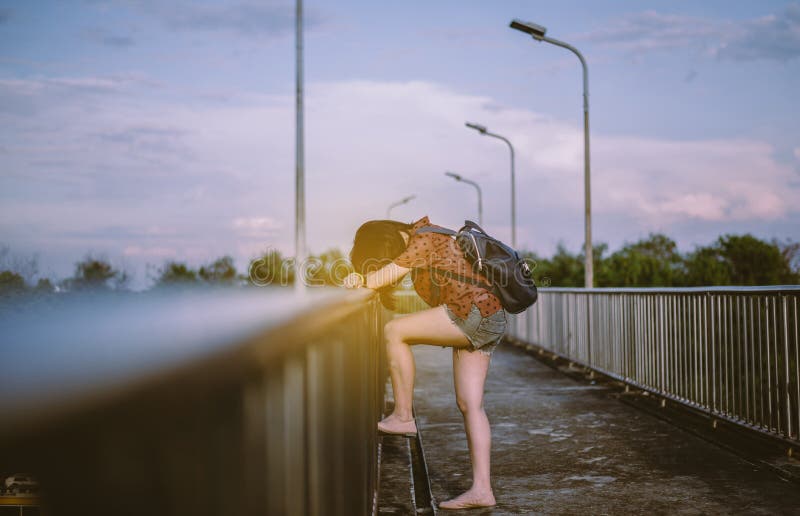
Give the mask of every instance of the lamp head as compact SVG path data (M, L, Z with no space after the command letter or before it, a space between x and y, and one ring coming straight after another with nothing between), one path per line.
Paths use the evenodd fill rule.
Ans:
M462 177L458 174L451 172L445 172L445 175L449 176L453 178L458 181L462 181Z
M470 128L474 129L478 131L482 134L487 134L485 133L489 130L485 126L473 123L467 122L466 121L465 125Z
M512 28L520 31L530 35L535 39L540 41L544 38L547 29L543 26L531 22L527 22L517 19L513 19L509 26Z

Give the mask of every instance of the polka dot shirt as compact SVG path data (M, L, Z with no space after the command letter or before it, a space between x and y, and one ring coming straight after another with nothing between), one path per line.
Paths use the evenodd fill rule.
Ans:
M432 306L446 304L455 315L462 318L467 318L473 304L478 308L484 317L498 312L502 307L497 297L483 287L448 277L430 269L434 268L472 278L487 283L486 277L475 272L451 236L437 233L415 233L422 227L432 225L427 216L414 223L406 250L399 256L393 260L399 266L413 269L412 276L415 290L425 302Z

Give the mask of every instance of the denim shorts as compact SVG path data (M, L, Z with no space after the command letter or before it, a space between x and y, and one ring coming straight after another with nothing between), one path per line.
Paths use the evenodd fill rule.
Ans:
M461 330L470 342L472 347L471 351L477 350L485 354L490 355L494 350L504 334L507 326L507 316L505 310L501 309L497 312L486 317L482 316L479 309L473 303L471 310L466 319L463 319L455 315L446 304L445 309L452 322Z

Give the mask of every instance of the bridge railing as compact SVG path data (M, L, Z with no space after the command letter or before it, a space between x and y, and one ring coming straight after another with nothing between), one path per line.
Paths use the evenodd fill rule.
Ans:
M300 299L284 289L250 291L106 296L63 302L57 300L29 309L9 309L0 319L0 469L31 474L40 481L43 507L52 514L190 514L194 515L229 514L374 514L376 510L379 457L375 424L383 407L385 372L380 337L383 315L373 296L366 292L312 292Z
M510 332L512 336L634 386L693 407L714 416L796 443L800 440L800 335L798 311L800 286L773 287L581 289L542 288L539 301L525 312L516 316Z

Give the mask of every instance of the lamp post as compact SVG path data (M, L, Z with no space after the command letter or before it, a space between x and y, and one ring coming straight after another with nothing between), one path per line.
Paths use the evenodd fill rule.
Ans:
M513 146L508 139L500 135L488 131L487 127L474 123L466 122L465 125L469 128L473 129L484 135L499 139L505 142L509 146L511 161L511 243L513 248L516 248L516 205L515 182L515 154Z
M401 200L391 204L388 208L386 213L387 219L391 219L391 213L392 209L396 207L407 203L414 199L416 197L415 195L411 195L402 199Z
M569 50L577 56L582 64L583 76L584 145L584 183L585 205L585 288L593 288L593 268L591 226L590 152L589 119L589 103L588 70L587 64L583 56L576 48L569 44L546 36L546 27L536 24L515 19L510 23L510 27L530 35L537 41L544 41Z
M482 191L479 185L475 182L467 179L458 174L449 171L444 174L451 177L457 181L466 183L471 185L475 187L477 191L478 201L478 210L479 218L478 224L482 226L483 225L482 200Z
M296 184L295 213L295 290L299 292L304 289L304 276L303 271L306 254L306 227L304 157L304 122L303 85L303 17L302 0L296 0L296 113L296 161L295 174Z

